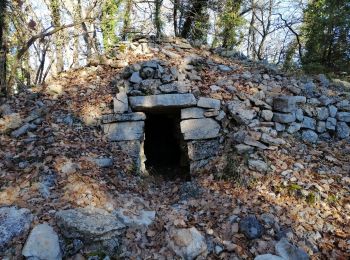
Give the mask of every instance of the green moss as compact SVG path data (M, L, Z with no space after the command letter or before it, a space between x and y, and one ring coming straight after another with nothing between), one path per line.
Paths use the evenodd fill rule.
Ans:
M302 189L302 187L296 184L291 184L290 186L289 184L288 190L292 192L294 191L298 191Z
M316 201L316 196L314 192L310 192L307 196L306 199L307 203L312 204L314 204Z

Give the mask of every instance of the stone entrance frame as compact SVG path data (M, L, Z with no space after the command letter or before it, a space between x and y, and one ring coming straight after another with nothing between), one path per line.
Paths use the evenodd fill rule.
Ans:
M198 100L192 93L180 94L164 94L145 96L129 96L125 93L119 93L114 99L114 114L104 115L102 119L102 128L109 141L116 143L117 147L132 157L137 172L142 174L146 172L145 164L146 158L144 153L145 123L147 112L164 112L174 110L181 110L181 120L180 127L183 138L187 144L188 156L190 163L190 173L191 175L207 164L210 158L216 155L220 144L219 139L221 135L221 120L225 117L225 113L221 109L221 101L216 99L201 97Z

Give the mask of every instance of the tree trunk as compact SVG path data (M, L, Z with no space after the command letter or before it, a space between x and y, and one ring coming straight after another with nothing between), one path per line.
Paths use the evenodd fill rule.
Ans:
M122 39L123 41L127 40L128 36L128 30L129 32L131 22L130 17L132 10L133 5L133 1L131 0L127 0L126 6L125 7L125 11L123 21Z
M1 0L0 7L0 95L6 95L7 91L6 80L6 55L7 51L6 44L6 23L5 18L6 20L6 15L7 1L5 0Z
M60 31L55 35L56 55L56 70L58 74L64 70L64 56L63 58L64 49L63 51L64 45L63 33L64 32ZM50 3L51 14L52 18L52 22L55 28L57 28L61 26L61 25L60 5L59 0L51 0Z
M192 27L192 25L195 20L196 15L201 13L201 12L203 8L206 4L206 1L200 0L195 0L187 14L187 16L181 31L181 37L186 38L188 38L190 32Z
M154 22L156 29L156 38L160 38L162 34L162 28L161 13L161 9L163 2L163 0L155 0L155 17Z
M179 4L179 0L174 0L173 17L174 34L177 37L179 33L178 32L178 14Z

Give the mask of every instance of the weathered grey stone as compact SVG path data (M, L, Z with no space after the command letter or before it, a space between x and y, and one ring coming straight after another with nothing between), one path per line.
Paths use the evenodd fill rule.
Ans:
M269 254L265 254L263 255L259 255L254 258L254 260L286 260L283 258L275 255Z
M334 116L335 118L338 111L337 107L336 107L332 105L330 106L329 107L329 116L334 118Z
M88 158L89 161L96 164L98 167L103 168L108 168L113 166L113 159L111 158L90 158L92 157Z
M244 144L251 146L256 147L260 149L265 150L269 148L264 144L260 142L255 140L251 137L250 136L246 136L244 139Z
M115 215L125 226L132 227L139 227L148 226L153 223L154 219L155 221L156 212L142 209L130 210L122 208L120 208L114 211L113 210L113 215Z
M178 84L175 82L171 82L173 83L164 84L160 86L159 87L160 91L164 93L174 93L178 91Z
M157 69L159 64L159 61L155 60L149 60L151 61L147 61L142 64L142 67L148 67L152 68Z
M326 128L329 130L335 131L336 130L337 120L334 118L328 118L326 122Z
M143 111L147 110L167 108L167 109L176 108L183 108L192 106L196 105L197 102L193 94L165 94L163 95L141 96L129 97L130 106L131 106L133 110L139 111Z
M316 108L317 119L320 120L326 120L329 116L329 112L327 107L320 107Z
M279 138L276 138L272 137L269 135L265 133L263 133L260 140L261 141L267 144L272 145L282 145L286 143L283 139Z
M218 110L212 109L210 109L204 112L204 116L208 118L213 117L214 117L218 116L220 111Z
M307 103L313 106L317 106L321 105L321 102L316 98L312 98L308 99Z
M316 89L316 85L312 82L308 82L306 83L305 83L303 87L304 87L304 91L307 97L313 97L315 93Z
M296 103L300 103L305 104L307 100L308 99L304 96L293 96L294 99Z
M337 125L337 130L336 128L337 134L337 136L342 139L344 139L348 137L349 137L350 133L350 129L348 125L344 122L338 122Z
M249 215L249 216L242 218L239 223L239 229L247 238L251 240L254 239L259 238L263 235L264 231L264 228L254 215Z
M323 74L319 74L317 77L318 81L322 84L320 85L327 88L329 86L330 82L330 80Z
M275 122L282 123L291 123L295 121L296 119L295 113L285 113L287 114L281 113L277 113L275 112L273 117L273 121Z
M333 103L333 100L327 96L325 95L323 95L320 97L319 98L320 103L324 106L327 106Z
M249 169L254 170L260 172L267 172L268 170L268 166L264 161L258 160L254 160L250 159L252 160L248 160L248 165Z
M291 244L284 238L282 238L275 246L276 253L282 257L283 259L294 260L307 260L310 258L309 257L305 251Z
M149 95L152 94L152 95L156 93L159 86L162 84L160 80L158 79L145 79L147 80L143 80L140 84L140 88L144 93Z
M201 108L195 107L191 107L193 108L186 108L181 110L181 119L193 119L204 118L204 114L205 110Z
M288 133L293 134L297 132L301 129L301 124L294 122L292 123L291 123L287 130Z
M129 80L131 83L140 84L142 80L142 78L140 76L139 72L133 72L130 79Z
M31 232L28 238L22 251L23 256L30 259L41 259L54 260L58 260L62 259L62 254L60 249L59 240L57 233L53 229L52 227L47 224L40 224L35 226Z
M316 129L316 120L310 117L304 117L304 119L302 123L302 128L304 128L314 130Z
M316 130L317 130L318 133L324 133L326 130L326 122L322 121L318 121Z
M300 122L302 122L304 118L304 114L303 110L299 108L300 109L297 109L295 114L296 116L296 120Z
M275 111L287 113L292 112L296 110L296 101L294 97L295 96L281 96L279 97L275 97L273 100L273 107Z
M262 110L261 112L261 116L265 121L270 122L272 120L273 116L273 112L270 110Z
M124 113L128 111L128 98L126 93L125 92L121 92L116 95L113 100L114 106L114 112L117 113Z
M77 238L87 242L99 241L104 240L110 239L121 234L123 228L126 226L122 223L113 215L104 210L96 208L80 208L76 209L62 210L57 212L56 217L57 223L61 231L66 238Z
M175 253L183 259L187 259L190 260L195 259L198 257L205 257L207 254L207 247L204 236L194 227L190 228L184 229L171 229L169 233L167 238L169 246Z
M197 104L199 106L197 107L210 108L218 110L220 109L220 100L215 99L211 98L200 97Z
M336 106L337 107L339 111L350 111L350 101L345 99L346 100L343 100L337 103Z
M252 153L254 151L254 147L253 147L249 145L241 144L239 144L235 146L235 150L237 153L238 154Z
M228 66L224 65L220 65L219 64L218 69L223 72L228 72L232 71L232 68Z
M33 219L33 217L29 210L24 208L19 209L15 207L1 207L0 210L0 253L6 250L7 247L11 242L14 238L22 235L27 232Z
M112 141L125 141L136 140L140 140L143 138L144 132L144 121L135 121L133 122L122 122L107 124L102 125L104 132L109 140Z
M188 140L209 139L214 138L219 136L220 126L215 120L208 118L204 119L191 119L183 121L180 123L181 129L181 131L184 135L184 140Z
M218 121L222 121L226 116L226 113L222 110L218 113L220 114L214 118Z
M140 77L144 79L152 79L154 77L155 73L155 69L150 67L143 67L140 71Z
M281 132L283 132L286 128L287 127L283 124L281 124L277 122L276 121L275 126L276 131Z
M188 153L189 159L193 160L195 161L209 158L215 156L218 150L219 146L219 140L217 139L212 139L214 140L197 141L189 142L187 145L188 149Z
M337 119L340 121L346 122L350 122L350 112L338 112L337 115Z
M257 116L257 112L249 107L243 102L238 100L232 100L234 101L229 101L227 104L227 106L231 116L239 123L247 125L250 124L253 119Z
M316 143L318 139L318 136L314 131L310 130L305 130L307 131L303 131L302 136L302 140L305 142L312 143Z
M117 122L136 121L144 121L146 118L145 114L141 112L137 112L135 113L119 114L115 114L103 115L102 118L102 122L103 124L107 124Z
M11 132L11 136L15 138L17 138L23 135L32 130L34 130L38 127L34 124L28 123L25 123L25 124L16 130Z

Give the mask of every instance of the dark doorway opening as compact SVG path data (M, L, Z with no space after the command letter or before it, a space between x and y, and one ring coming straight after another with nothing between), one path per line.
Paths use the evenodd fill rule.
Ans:
M175 112L159 113L146 113L145 130L145 137L144 150L146 158L145 166L148 172L153 175L159 175L168 180L174 180L179 178L186 181L190 179L190 170L187 152L187 146L183 139L180 128L180 111Z

